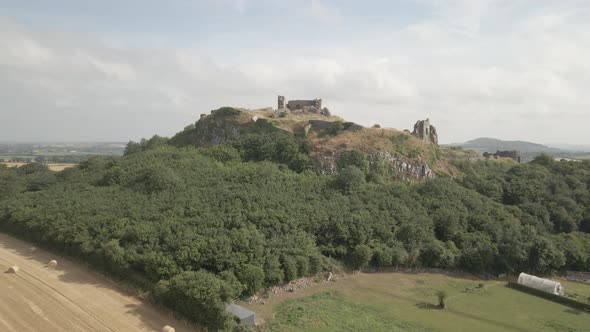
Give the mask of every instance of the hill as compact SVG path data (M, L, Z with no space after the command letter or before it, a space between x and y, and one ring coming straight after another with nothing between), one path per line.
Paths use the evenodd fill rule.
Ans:
M468 152L442 147L428 141L422 140L407 132L389 128L374 127L366 128L335 116L319 114L301 110L277 112L271 109L252 110L224 107L201 117L196 123L188 126L181 132L171 138L170 143L176 147L189 146L208 147L236 141L243 137L251 139L257 135L272 133L285 139L294 139L301 143L314 168L323 174L336 174L342 167L340 161L349 157L351 152L362 154L367 163L366 167L386 180L419 180L432 179L438 175L449 176L456 174L456 170L450 162L455 159L477 157Z
M565 152L559 149L553 148L540 144L523 141L506 141L490 138L478 138L458 145L466 148L489 152L496 152L496 150L516 150L522 153L556 153Z
M494 153L497 151L508 151L515 150L519 152L523 161L529 161L542 154L547 154L552 156L555 158L578 159L587 159L589 154L579 150L566 150L535 143L524 141L507 141L491 138L477 138L464 143L451 144L451 146L459 146L465 149L472 149L481 153L485 152Z

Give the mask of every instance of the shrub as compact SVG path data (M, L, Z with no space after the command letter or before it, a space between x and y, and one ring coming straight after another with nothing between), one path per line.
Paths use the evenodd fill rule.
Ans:
M289 256L284 256L282 260L282 264L285 276L285 281L289 281L297 279L297 265L296 260Z
M264 266L264 270L265 278L264 282L266 286L271 286L280 283L285 278L280 262L276 256L272 255L267 257Z
M445 300L447 297L447 293L444 291L441 290L437 292L438 304L439 308L444 309L445 307Z
M213 113L212 114L216 117L220 117L233 116L241 114L241 111L231 107L223 107L216 110L212 111Z
M227 298L228 293L223 291L226 286L224 281L218 278L214 275L204 270L197 271L186 271L176 275L168 280L163 280L159 282L154 290L153 295L156 301L165 305L177 311L187 318L202 325L211 330L225 330L231 323L229 314L225 310L225 303L229 302L230 298Z
M350 262L352 267L357 269L361 269L367 266L371 260L373 253L370 247L366 245L360 244L362 245L357 245L354 249L351 254Z
M218 145L206 149L202 149L202 154L208 156L218 161L224 163L232 162L242 160L239 151L234 147L230 145Z
M369 165L366 157L364 153L358 150L345 150L341 155L336 164L338 170L342 170L350 166L355 166L366 174L368 171L368 167Z
M245 286L244 295L248 296L254 294L261 289L264 283L265 276L262 268L261 267L249 264L245 264L237 273L237 276L241 283Z
M365 175L360 169L355 166L349 166L341 170L341 171L337 176L335 180L335 186L339 189L345 193L350 193L360 187L366 183Z

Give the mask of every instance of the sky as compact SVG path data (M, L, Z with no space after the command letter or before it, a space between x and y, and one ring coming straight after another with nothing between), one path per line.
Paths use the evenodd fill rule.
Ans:
M252 108L276 107L277 95L285 95L288 100L321 98L332 113L359 124L411 130L416 120L428 118L437 129L441 143L462 142L479 137L552 143L590 144L590 0L261 0L0 0L0 141L130 141L154 135L171 136L199 118L199 114L224 106Z

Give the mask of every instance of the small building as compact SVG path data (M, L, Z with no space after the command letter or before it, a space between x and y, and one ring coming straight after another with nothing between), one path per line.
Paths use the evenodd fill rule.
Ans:
M230 313L238 319L241 325L248 326L255 326L255 312L249 310L245 308L238 305L232 304L231 304L226 307L226 311Z
M561 296L565 295L565 288L558 282L546 279L541 278L531 275L525 273L521 273L518 278L518 284L539 290L548 293Z

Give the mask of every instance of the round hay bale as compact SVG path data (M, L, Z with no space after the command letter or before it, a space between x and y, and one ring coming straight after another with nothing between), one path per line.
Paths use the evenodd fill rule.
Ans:
M48 262L48 266L52 268L56 268L57 266L57 262L56 260L52 260Z
M168 325L167 325L162 328L162 332L175 332L175 329L172 327Z
M19 267L17 266L13 266L9 267L9 268L7 272L10 273L15 273L15 274L19 271Z

